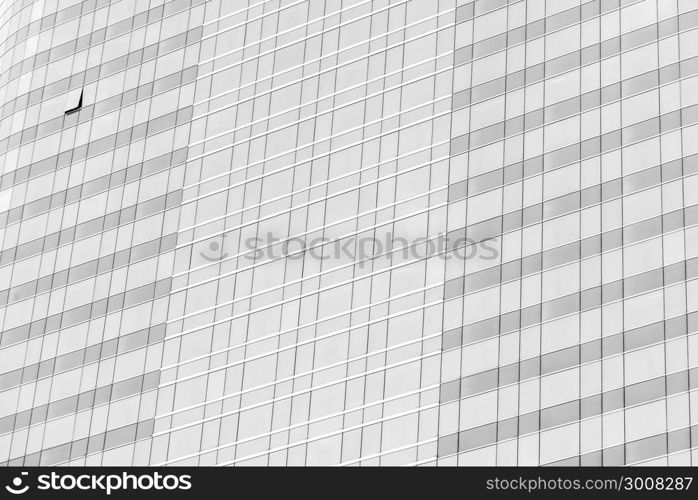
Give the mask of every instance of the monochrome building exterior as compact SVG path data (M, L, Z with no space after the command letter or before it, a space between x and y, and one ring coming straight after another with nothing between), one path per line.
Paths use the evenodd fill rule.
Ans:
M685 465L698 461L698 1L679 0L4 0L0 13L0 465L26 465Z

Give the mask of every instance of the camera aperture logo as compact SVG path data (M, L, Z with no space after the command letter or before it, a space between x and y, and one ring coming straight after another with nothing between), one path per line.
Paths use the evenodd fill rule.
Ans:
M37 484L33 489L26 482L27 472L22 472L20 476L15 477L5 488L10 494L21 495L31 489L40 491L77 490L97 492L103 492L110 496L114 491L127 490L139 491L158 490L190 490L192 486L190 475L163 474L156 472L145 474L133 474L125 472L120 474L61 474L54 472L37 476Z
M13 478L11 485L6 485L5 488L8 492L15 495L19 495L28 492L29 486L24 483L24 478L29 474L26 472L21 472L20 476Z

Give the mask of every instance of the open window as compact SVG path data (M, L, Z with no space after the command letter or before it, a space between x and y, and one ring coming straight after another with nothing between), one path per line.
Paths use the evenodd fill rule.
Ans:
M65 107L65 113L66 115L74 113L78 111L82 108L83 100L83 91L82 87L77 89L74 89L69 92L66 98Z

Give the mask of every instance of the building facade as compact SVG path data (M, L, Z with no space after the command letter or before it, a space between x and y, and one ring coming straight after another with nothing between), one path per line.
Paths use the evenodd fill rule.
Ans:
M698 456L698 2L685 0L5 0L0 12L0 465L691 465Z

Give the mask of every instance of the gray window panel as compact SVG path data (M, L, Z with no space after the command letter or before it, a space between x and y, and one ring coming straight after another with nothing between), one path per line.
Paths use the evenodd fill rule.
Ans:
M16 386L20 384L22 379L22 369L18 369L4 374L0 378L0 390L5 390L12 387Z
M474 1L475 9L475 15L480 15L490 11L495 10L507 5L508 0L488 0L486 1L480 0L475 2Z
M437 456L442 457L454 454L458 452L458 434L451 434L453 435L443 436L439 437L437 447Z
M545 116L545 123L548 123L580 113L581 107L581 99L579 95L556 104L546 106L544 110Z
M698 58L694 57L695 58L686 59L679 62L681 63L676 63L671 66L678 64L679 68L678 70L682 78L684 78L696 74L698 71Z
M543 321L557 317L563 316L579 310L580 304L580 293L576 293L544 303L542 307L542 319Z
M580 259L580 246L579 242L575 242L543 252L543 269L548 269Z
M602 393L602 410L604 413L620 409L624 407L624 391L622 388Z
M519 378L519 369L518 364L513 364L511 365L507 365L499 369L499 376L498 385L503 386L511 384L518 382Z
M698 387L698 369L694 368L690 370L689 371L689 383L691 388L693 388Z
M582 66L584 66L595 62L601 59L602 56L601 51L601 45L597 43L592 45L582 48L580 52L580 61Z
M679 21L678 17L673 17L660 22L657 25L658 33L658 37L663 38L679 31Z
M474 242L479 242L487 240L497 236L501 234L502 220L501 216L472 226L467 226L467 237Z
M136 424L137 426L136 435L135 440L141 440L149 437L153 435L154 429L154 419L149 419L151 420L141 421Z
M458 441L459 443L459 452L465 451L490 444L496 440L497 427L497 423L491 423L480 427L465 431L460 432Z
M463 295L463 278L461 277L449 281L445 283L444 288L444 299L447 300L451 298Z
M573 346L568 348L541 356L541 376L553 372L563 370L570 367L578 365L580 361L580 350L579 346Z
M599 107L601 104L601 90L594 90L581 95L580 100L580 112Z
M580 253L582 258L585 258L595 254L601 253L601 244L602 240L601 236L592 236L594 237L587 238L581 241Z
M597 394L582 399L580 407L580 419L584 419L593 416L601 414L602 406L602 395Z
M507 46L513 46L522 43L526 40L526 26L522 26L511 30L507 32L507 41L506 39Z
M685 157L681 160L677 160L671 163L672 167L671 172L668 172L665 177L670 178L676 178L680 177L682 172L685 175L690 175L698 173L698 155L693 155L691 156Z
M510 439L516 437L518 434L518 417L513 417L507 420L499 421L497 424L497 439L500 441Z
M627 194L633 192L644 189L651 186L657 185L661 183L661 167L654 167L622 178L622 183L623 181L622 191Z
M618 149L621 145L622 138L621 131L614 131L605 134L601 136L601 152L607 152L614 149Z
M681 109L681 124L685 126L694 124L698 122L698 105L687 107Z
M508 120L505 123L504 137L509 137L520 134L524 131L525 127L525 116L519 116Z
M94 406L102 405L108 402L112 399L112 385L107 386L98 388L95 392L94 399Z
M532 359L524 360L519 363L519 374L520 380L524 380L540 376L540 358L534 358Z
M578 420L580 417L580 404L579 400L569 402L554 407L541 410L540 415L540 422L541 430L561 425Z
M662 216L661 219L661 224L663 228L663 232L671 232L685 227L694 225L696 222L696 217L698 216L698 212L692 209L694 207L689 207L688 209L671 212Z
M669 339L688 334L687 333L687 318L684 316L668 319L665 322L665 337Z
M679 63L676 63L659 68L659 84L662 85L678 80L681 72Z
M580 346L580 363L586 363L601 358L602 350L601 346L602 346L601 340L597 340L585 343Z
M659 134L660 130L660 123L659 118L653 118L643 122L623 128L623 134L622 138L623 144L628 144L634 142L639 142L648 138Z
M540 422L539 413L538 411L530 413L524 414L519 416L519 434L520 436L536 432L540 429Z
M526 37L528 40L539 37L545 34L545 20L541 19L533 22L526 25Z
M623 234L623 230L617 229L601 234L601 241L602 251L605 252L623 246L624 241ZM624 243L627 245L627 241Z
M605 41L601 43L600 48L600 54L602 59L608 58L620 52L621 48L620 37L616 37Z
M625 465L625 449L623 445L619 445L610 448L602 449L603 456L602 457L602 462L603 466L620 466Z
M479 341L484 339L493 337L498 335L499 331L499 318L492 318L474 324L463 326L463 344L467 344Z
M671 395L688 391L690 387L689 384L689 377L687 371L682 371L684 372L679 372L670 374L666 376L666 391L667 395Z
M529 130L543 126L545 119L545 114L544 109L539 109L526 113L524 117L524 129Z
M682 122L681 117L681 111L679 110L674 112L668 113L660 117L660 128L661 132L666 132L680 127Z
M131 442L135 441L137 424L131 424L131 425L108 431L106 434L104 446L105 449L113 448Z
M481 84L471 88L471 97L472 103L480 102L496 95L504 93L506 88L506 78L502 77L487 83ZM527 82L529 81L528 76L528 68L527 71Z
M570 53L545 62L545 72L546 78L552 76L563 73L581 65L580 51L576 51L571 53Z
M598 16L600 12L600 0L595 0L583 3L580 7L581 11L581 16L580 20L583 21L588 19L592 17Z
M581 8L572 8L547 17L546 20L546 33L579 23L581 16Z
M87 450L87 454L91 454L100 451L104 449L104 443L105 433L101 433L99 434L90 436L88 439Z
M624 51L643 45L658 39L658 24L653 24L648 26L647 26L622 35L621 40L621 50Z
M32 409L32 413L30 425L35 425L36 423L45 421L47 417L48 405L43 405Z
M625 449L626 463L632 463L667 454L667 438L666 434L659 434L661 435L654 436L625 444Z
M526 70L521 70L516 72L507 74L506 77L506 91L509 92L525 86L526 82Z
M609 283L602 286L602 303L605 304L615 301L620 300L623 296L623 280L619 280L614 282Z
M664 339L664 322L658 322L625 332L624 335L624 346L625 350L633 350L660 341Z
M51 403L48 409L47 418L50 419L69 414L75 412L77 408L78 396L73 396Z
M626 245L649 238L654 235L661 234L662 230L662 220L658 217L626 226L622 228L623 235L622 239Z
M469 46L459 48L455 51L454 58L454 66L458 66L467 63L471 61L473 57L473 45L467 45Z
M500 283L501 280L500 275L500 270L499 266L497 266L477 273L466 276L464 282L464 289L465 293L469 293L478 290Z
M461 346L463 342L462 335L462 328L456 328L443 333L442 338L442 350L445 351L457 347Z
M683 429L679 429L668 433L668 453L673 453L691 448L691 435L690 428L685 428Z
M698 11L693 10L680 15L678 18L678 30L683 31L691 29L698 26Z
M497 387L498 377L498 369L494 369L489 371L466 377L461 380L461 397L466 397L475 394L493 389Z
M467 89L460 92L454 94L452 98L452 108L454 111L456 110L470 105L471 100L470 95L470 89Z
M663 287L663 269L656 269L624 280L624 296L628 296L637 294L656 288Z
M576 162L581 159L581 149L580 144L577 143L545 154L545 169L546 171L554 168Z
M602 451L597 451L585 454L584 454L579 457L580 462L580 466L585 467L602 466L603 460L603 456Z
M456 380L454 381L448 382L441 385L440 396L439 400L441 404L451 401L456 400L460 398L460 380Z
M684 219L684 223L688 226L698 223L698 206L691 206L693 207L688 207L683 210ZM679 211L672 213L678 215ZM666 216L664 216L664 220L666 220Z
M469 134L465 134L451 140L451 155L457 155L462 153L468 151L469 147Z
M541 221L543 218L543 208L542 204L537 204L524 208L523 211L522 218L524 226L531 225Z
M534 305L521 310L521 327L523 328L535 324L540 323L541 319L541 305Z
M613 179L615 180L604 182L601 186L601 197L602 201L608 201L608 200L620 197L622 193L622 184L621 179Z
M469 193L470 196L502 185L503 181L503 169L499 169L492 172L474 177L468 179Z
M468 189L468 182L469 181L465 180L449 186L448 195L448 199L449 203L461 199L466 198Z
M618 334L603 338L601 343L602 347L602 357L610 357L621 353L624 351L623 336L622 334Z
M543 172L543 157L541 156L532 158L526 159L524 163L524 177L529 177L537 174Z
M631 385L625 387L625 406L633 406L667 396L666 395L665 377L660 377L658 378Z
M519 211L509 213L504 215L503 220L503 232L509 232L522 227L523 223L523 211L519 210Z
M500 317L500 333L506 333L517 330L521 328L520 314L519 311L512 311L512 312L505 314Z
M521 260L516 260L512 262L507 262L506 264L502 264L502 282L510 281L521 277Z
M456 24L467 20L474 16L474 7L475 3L473 2L466 4L458 7L456 11Z
M580 206L580 195L579 191L544 202L543 218L546 219L555 216L579 210Z
M47 466L52 465L63 462L68 460L70 456L70 443L66 444L44 450L43 449L41 453L40 466Z

